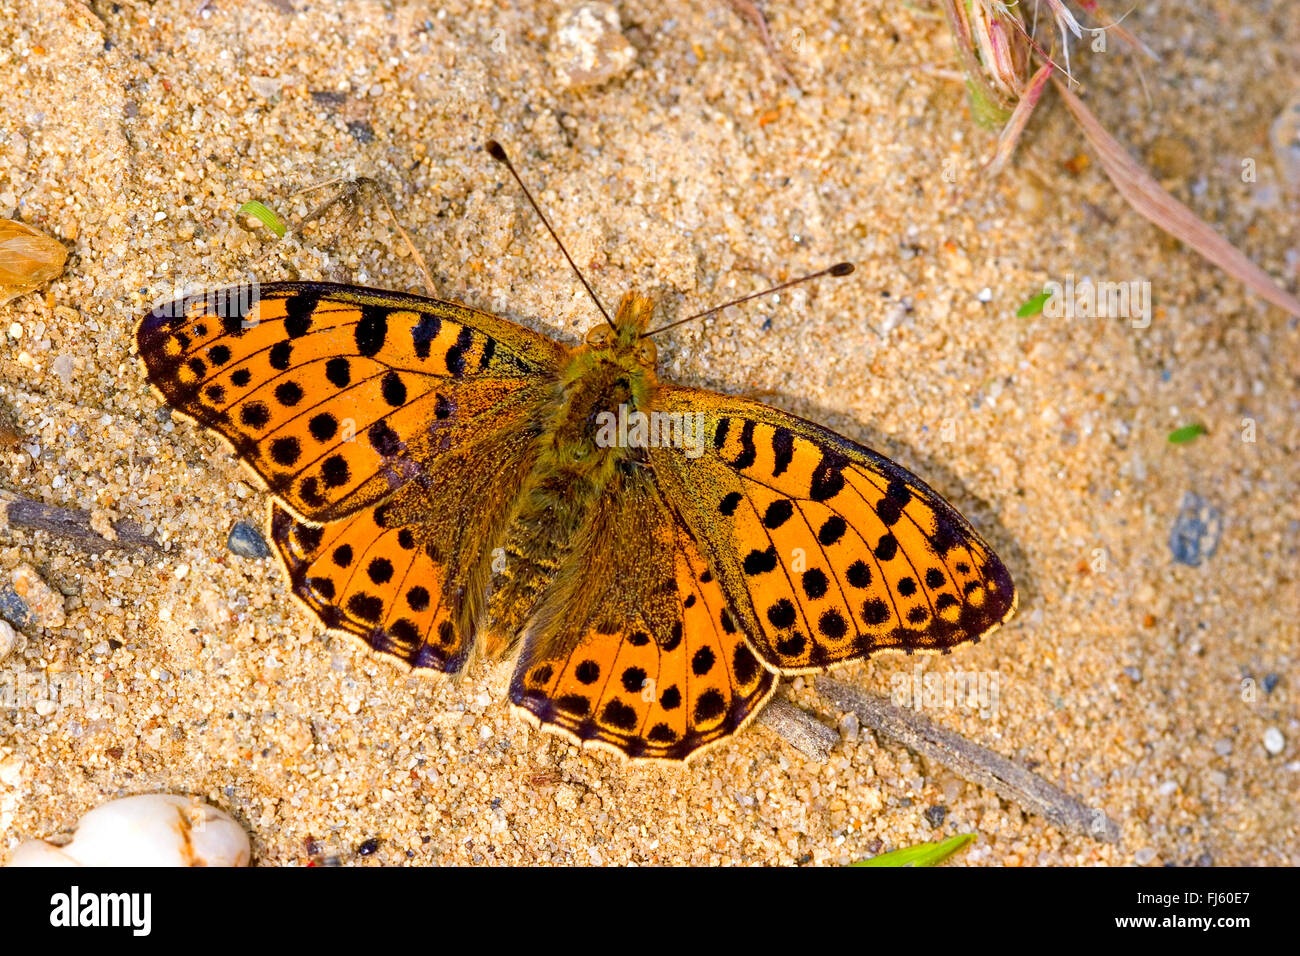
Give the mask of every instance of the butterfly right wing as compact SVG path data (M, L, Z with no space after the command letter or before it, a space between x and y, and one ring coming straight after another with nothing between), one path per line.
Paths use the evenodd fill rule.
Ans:
M656 396L656 411L696 417L699 455L674 447L650 448L649 457L664 495L676 504L697 536L728 597L733 615L744 622L755 652L767 666L790 675L824 670L883 651L945 651L965 641L977 641L1006 621L1016 609L1016 589L1004 564L968 521L940 495L904 467L825 428L778 409L741 398L682 387L662 386Z
M462 667L473 645L490 567L489 543L499 539L513 503L535 458L535 432L525 428L493 432L439 457L436 467L421 472L383 502L322 526L299 520L277 503L272 504L269 534L289 577L292 593L331 630L364 640L373 649L413 667L455 672Z

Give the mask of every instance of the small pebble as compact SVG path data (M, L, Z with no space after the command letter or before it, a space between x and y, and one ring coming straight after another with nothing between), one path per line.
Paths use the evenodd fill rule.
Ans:
M11 584L14 592L30 611L33 622L43 628L61 628L66 620L66 610L63 596L52 589L31 565L23 564L15 568L11 573Z
M347 122L347 129L349 133L358 143L365 144L373 142L375 138L375 132L373 127L369 122L357 120Z
M589 2L577 5L559 19L550 52L550 61L562 86L570 89L600 85L626 72L635 61L636 52L623 35L618 13L611 3Z
M1285 739L1281 731L1274 727L1270 727L1265 731L1263 739L1263 744L1268 753L1275 756L1281 754L1285 748Z
M1221 738L1214 743L1214 750L1217 755L1223 757L1229 756L1233 750L1233 744L1228 738Z
M11 587L6 586L0 589L0 617L17 628L24 628L31 624L31 612L26 604Z
M369 838L361 843L357 848L358 855L363 856L369 856L374 854L379 848L380 842L378 838Z
M1193 492L1187 491L1184 496L1170 536L1169 546L1174 560L1179 563L1195 567L1214 555L1217 548L1221 526L1220 511Z
M1145 847L1136 851L1134 859L1136 863L1141 866L1146 866L1153 862L1157 856L1157 851L1153 848L1149 847Z
M1265 691L1271 694L1278 684L1280 679L1278 673L1268 673L1263 679L1262 684Z
M64 385L70 384L72 380L75 367L74 360L72 356L65 354L60 354L54 358L51 367L55 375L61 380Z
M850 712L843 717L839 723L839 728L842 739L846 742L854 742L859 739L860 727L860 721L856 714Z
M264 559L270 556L271 552L264 539L257 529L247 521L238 521L231 527L227 541L227 546L230 551L238 556L250 559Z
M13 651L17 644L17 635L14 629L8 621L0 620L0 660L3 660Z
M949 809L943 805L935 805L927 808L924 813L926 818L932 827L937 828L941 826L946 818Z
M281 92L284 81L278 77L253 76L249 80L249 87L259 96L268 99L277 95Z
M1142 678L1142 673L1137 667L1129 665L1131 666L1126 666L1122 669L1124 674L1135 683L1141 682Z

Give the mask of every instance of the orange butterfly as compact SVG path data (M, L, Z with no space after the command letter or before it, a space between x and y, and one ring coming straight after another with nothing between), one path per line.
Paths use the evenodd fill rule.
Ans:
M154 308L139 324L136 342L148 376L170 406L223 436L271 493L269 532L296 595L324 624L416 669L456 673L476 655L518 657L509 695L516 709L547 730L639 759L684 760L745 727L774 692L777 676L824 670L883 651L945 650L989 633L1012 615L1017 598L1008 570L964 518L938 494L898 464L815 424L752 400L658 382L648 324L654 304L632 293L574 349L500 317L432 298L329 283L302 282L228 289Z

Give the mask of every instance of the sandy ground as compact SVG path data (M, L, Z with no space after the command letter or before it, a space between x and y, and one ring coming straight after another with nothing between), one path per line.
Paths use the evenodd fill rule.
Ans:
M27 563L64 596L65 611L36 615L0 671L0 848L64 829L109 796L158 790L201 795L247 825L257 863L843 863L954 832L979 833L960 864L1300 864L1297 651L1300 413L1300 329L1146 224L1122 204L1050 92L1012 169L992 185L976 177L992 141L968 122L961 85L934 71L952 63L946 27L928 3L763 3L800 93L786 82L749 25L722 1L618 3L633 61L597 89L565 89L550 54L565 4L162 0L86 6L62 0L0 0L0 210L65 239L73 252L63 278L0 309L0 396L17 434L0 447L0 485L11 493L141 523L167 550L83 554L62 540L14 527L0 531L0 580ZM376 175L393 186L398 214L431 263L440 292L574 343L594 313L537 221L480 146L493 135L508 145L580 264L608 302L630 287L661 295L666 318L844 258L860 264L855 276L726 313L662 339L667 379L763 396L890 454L945 492L990 537L1023 590L1018 617L986 643L919 664L927 673L974 672L997 680L997 705L985 714L942 706L933 719L1029 766L1113 816L1123 829L1118 847L1066 834L892 744L848 727L828 761L812 761L760 726L682 770L632 767L539 733L508 713L506 665L480 665L461 682L416 680L346 641L331 641L293 604L274 562L233 555L226 534L241 519L260 527L266 502L218 440L160 409L132 355L133 324L154 299L184 286L304 276L419 291L422 282L396 231L373 203L282 243L234 211L255 198L295 220L316 202L293 191L333 176ZM1284 2L1156 2L1127 20L1163 59L1141 67L1118 47L1074 60L1095 109L1169 188L1295 290L1300 196L1280 180L1267 129L1298 89L1300 22ZM1152 282L1153 320L1016 318L1015 309L1046 282L1069 276ZM1170 541L1190 492L1222 528L1196 567L1176 560ZM839 673L883 695L918 662L887 657ZM837 724L809 684L793 682L791 699ZM1179 446L1167 434L1195 421L1209 434ZM1256 182L1242 182L1242 159L1256 161Z

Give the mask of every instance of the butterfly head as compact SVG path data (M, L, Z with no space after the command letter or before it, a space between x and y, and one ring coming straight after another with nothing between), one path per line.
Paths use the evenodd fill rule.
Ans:
M642 337L654 310L654 300L637 293L628 293L622 299L612 324L602 323L589 330L585 339L587 347L594 353L604 353L621 364L634 363L650 370L654 369L657 359L657 349L651 339Z

